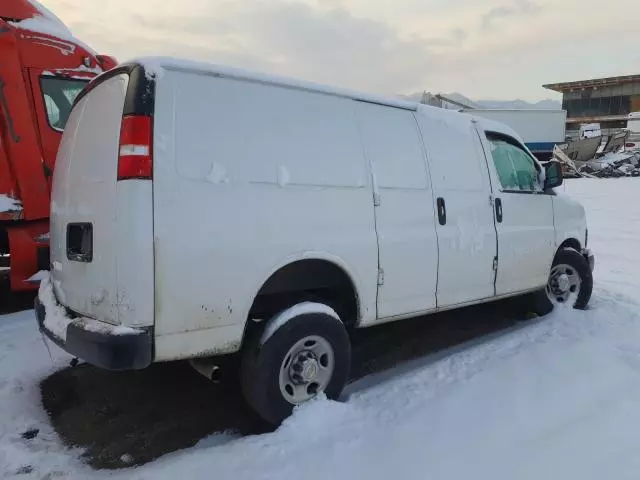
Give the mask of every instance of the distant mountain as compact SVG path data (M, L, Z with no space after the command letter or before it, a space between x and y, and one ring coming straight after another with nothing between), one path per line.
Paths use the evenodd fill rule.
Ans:
M482 100L474 101L459 93L455 92L441 95L444 97L473 108L506 109L548 109L557 110L561 109L561 103L557 101L549 99L543 100L533 103L527 102L519 99L515 100ZM408 100L419 102L422 98L424 92L420 92L409 95L402 96Z
M480 104L459 93L455 93L443 94L443 96L454 101L468 106L472 108L483 108Z
M511 101L497 100L482 100L475 102L485 108L504 109L542 109L559 110L562 106L560 102L549 99L542 100L535 103L530 103L519 99Z

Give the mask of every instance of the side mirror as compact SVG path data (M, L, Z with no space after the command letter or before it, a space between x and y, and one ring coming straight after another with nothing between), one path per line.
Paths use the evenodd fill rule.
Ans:
M545 171L545 179L544 188L545 190L553 188L560 186L563 182L563 177L562 166L560 162L554 161L549 161L544 165Z

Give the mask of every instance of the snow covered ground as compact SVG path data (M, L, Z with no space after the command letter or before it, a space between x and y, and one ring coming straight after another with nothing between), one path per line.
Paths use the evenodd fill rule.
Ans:
M596 254L595 289L590 311L561 310L529 325L434 362L417 362L412 370L400 367L397 375L364 380L349 387L350 398L345 404L320 400L302 406L277 432L241 438L233 435L218 435L205 439L196 447L169 455L142 467L116 471L93 471L79 460L80 451L65 448L51 427L40 403L39 381L69 360L63 353L51 346L52 360L37 332L32 311L0 317L0 477L77 479L111 477L127 479L242 478L495 479L636 479L640 470L640 328L640 210L637 203L638 179L581 180L569 180L562 189L581 200L588 210L590 246ZM25 431L39 428L39 433L30 440Z

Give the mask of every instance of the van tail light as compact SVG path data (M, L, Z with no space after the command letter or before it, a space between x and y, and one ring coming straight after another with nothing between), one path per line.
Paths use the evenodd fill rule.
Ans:
M637 145L634 143L626 143L625 146L627 148L633 148Z
M152 166L153 162L152 151L152 118L148 116L134 115L128 115L123 117L121 125L117 176L118 180L137 179L152 179Z

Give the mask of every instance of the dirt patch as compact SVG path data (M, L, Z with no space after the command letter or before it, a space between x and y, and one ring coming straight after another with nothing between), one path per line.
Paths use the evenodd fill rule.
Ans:
M109 372L84 364L62 370L47 378L41 383L42 401L57 432L67 445L85 448L84 458L95 468L115 468L146 463L166 453L192 446L210 433L232 430L245 434L261 431L265 426L243 402L238 383L229 381L222 385L213 385L184 362L153 365L144 371L120 372Z
M67 445L85 449L84 459L95 468L118 468L143 464L168 453L195 445L200 439L217 432L233 431L244 435L267 432L269 428L245 404L235 375L229 374L220 385L212 384L185 363L155 364L146 370L120 373L104 371L86 364L60 370L41 382L42 401L57 432ZM353 354L351 381L448 348L514 325L518 317L510 304L502 302L394 323L353 333ZM232 356L224 359L231 373L238 360Z

